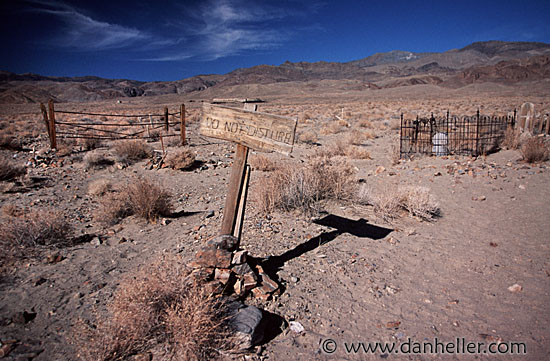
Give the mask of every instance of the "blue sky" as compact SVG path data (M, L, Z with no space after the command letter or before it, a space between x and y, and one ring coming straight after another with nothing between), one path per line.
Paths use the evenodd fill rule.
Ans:
M379 1L309 1L287 0L270 1L212 0L188 1L164 0L146 1L2 0L0 6L0 34L3 46L0 69L18 73L28 72L56 76L73 76L94 75L107 78L123 78L148 81L157 80L176 80L200 74L226 73L238 68L263 64L278 65L286 61L349 61L363 58L378 52L401 50L417 52L442 51L463 47L475 41L493 40L550 42L550 1Z

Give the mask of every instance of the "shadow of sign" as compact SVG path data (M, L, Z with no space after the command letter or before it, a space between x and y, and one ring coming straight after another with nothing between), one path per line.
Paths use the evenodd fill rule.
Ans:
M313 222L328 227L335 228L335 230L328 232L324 232L289 250L278 256L271 256L263 260L256 260L263 268L270 277L280 283L276 274L285 263L332 241L340 235L344 233L348 233L361 238L369 238L375 240L384 238L394 230L370 224L364 219L354 220L330 214L320 219Z

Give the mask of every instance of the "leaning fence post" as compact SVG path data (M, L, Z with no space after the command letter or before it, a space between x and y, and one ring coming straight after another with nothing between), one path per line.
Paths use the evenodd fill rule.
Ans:
M399 152L399 156L400 160L403 153L403 144L402 146L403 140L403 113L401 113L400 122L400 139Z
M49 125L50 143L51 149L55 149L57 148L56 139L55 118L55 114L54 105L53 99L50 99L48 103L49 109Z
M166 132L167 131L169 130L168 115L168 109L166 106L164 109L165 128Z
M480 111L478 108L477 112L476 131L476 139L475 137L476 143L475 151L474 155L477 156L479 155L479 136L480 118Z
M185 109L185 105L183 104L181 104L180 109L180 123L181 121L180 128L181 144L184 145L186 144L186 128Z
M42 111L43 120L45 124L48 135L48 138L50 138L50 136L49 123L47 110L44 104L42 103L40 103L41 113Z

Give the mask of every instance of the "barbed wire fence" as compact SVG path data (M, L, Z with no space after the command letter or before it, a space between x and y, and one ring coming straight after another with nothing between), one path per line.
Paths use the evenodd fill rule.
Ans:
M161 114L150 113L146 114L114 114L57 110L55 109L53 100L49 100L47 110L44 104L40 104L42 114L50 142L51 149L57 149L57 139L82 139L90 141L117 140L144 140L155 141L161 138L180 137L180 145L186 145L188 140L186 134L186 126L185 105L181 104L178 111L169 112L167 106ZM56 119L56 115L62 114L76 116L84 116L78 120ZM118 122L112 121L113 118L122 120Z

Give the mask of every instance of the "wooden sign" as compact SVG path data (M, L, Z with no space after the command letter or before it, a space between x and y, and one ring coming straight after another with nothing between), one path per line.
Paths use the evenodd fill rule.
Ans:
M291 118L229 107L209 104L203 104L201 121L200 126L200 133L205 136L232 141L256 150L265 151L274 151L287 155L291 153L293 146L297 121Z

